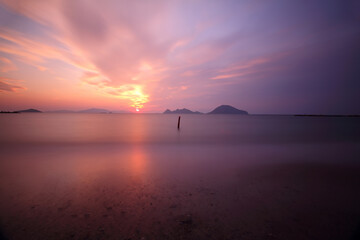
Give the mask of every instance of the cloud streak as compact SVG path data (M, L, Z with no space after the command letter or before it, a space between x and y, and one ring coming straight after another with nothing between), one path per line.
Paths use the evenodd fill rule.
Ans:
M19 63L35 67L39 72L56 72L59 66L65 66L73 71L73 75L69 76L74 82L74 88L78 82L97 90L102 97L118 99L121 106L127 105L136 108L151 106L150 110L158 111L164 108L185 107L180 103L188 101L199 102L199 108L206 108L203 98L209 96L208 104L227 103L251 108L260 99L267 102L263 108L255 107L252 112L267 110L269 105L268 98L276 92L271 86L276 86L292 95L297 94L292 87L306 83L317 82L317 74L305 75L298 71L311 71L311 67L298 61L302 53L298 49L311 56L315 54L314 46L327 50L334 59L339 61L338 68L354 72L352 79L357 75L354 67L358 61L354 41L349 41L359 37L357 6L353 0L342 3L334 1L332 5L324 1L305 4L300 1L284 2L276 1L272 4L266 2L240 1L173 1L157 0L149 2L145 1L96 1L80 0L76 1L64 0L43 1L37 0L1 0L1 6L7 23L22 22L20 25L0 24L0 71L4 74L13 74L23 71ZM308 97L316 102L321 94L325 100L334 90L327 89L311 96L304 91L298 97ZM339 49L333 46L351 42L347 47L355 49L351 56L338 54ZM313 62L314 67L318 63L310 57L305 61ZM62 76L54 76L54 79L67 79ZM237 94L232 94L237 87L241 87ZM280 83L279 76L287 80ZM295 66L306 66L303 70ZM241 95L243 89L248 90ZM272 108L276 109L275 101Z
M9 82L13 81L10 79L5 78L1 77L0 78L0 92L6 91L7 92L16 92L20 90L25 90L26 88L22 86L10 84Z
M0 57L0 72L8 72L17 70L17 68L15 64L10 60L9 59L4 57Z

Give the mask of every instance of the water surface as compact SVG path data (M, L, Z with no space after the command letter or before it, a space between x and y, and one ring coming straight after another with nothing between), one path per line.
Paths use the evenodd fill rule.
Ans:
M352 239L356 234L360 221L359 192L360 122L358 118L329 118L277 116L197 115L182 115L180 132L177 128L177 115L148 114L4 114L0 115L0 224L1 234L10 239L336 239Z

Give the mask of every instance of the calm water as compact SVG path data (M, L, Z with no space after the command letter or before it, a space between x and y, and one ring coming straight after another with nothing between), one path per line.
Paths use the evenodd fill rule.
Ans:
M192 115L182 115L180 132L176 128L178 115L145 114L4 114L0 115L0 234L11 239L230 239L352 239L360 223L360 176L360 118L324 118L280 116Z
M178 115L148 114L1 114L0 119L0 143L61 143L65 144L86 143L142 144L223 144L251 144L316 143L343 142L360 142L360 118L326 118L279 116L248 116L226 115L182 115L180 132L176 128Z

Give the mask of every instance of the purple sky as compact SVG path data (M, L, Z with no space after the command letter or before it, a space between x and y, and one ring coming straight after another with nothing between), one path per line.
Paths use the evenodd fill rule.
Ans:
M11 110L31 107L43 110L66 109L74 110L92 107L133 111L137 108L144 112L161 112L168 108L185 108L206 112L221 104L229 104L252 113L267 113L288 114L297 113L320 114L360 114L360 5L360 1L305 1L253 1L203 1L199 0L183 1L150 1L20 0L0 0L0 110Z

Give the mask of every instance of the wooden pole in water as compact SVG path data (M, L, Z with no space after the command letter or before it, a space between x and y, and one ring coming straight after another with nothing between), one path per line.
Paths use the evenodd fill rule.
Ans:
M180 122L181 116L179 116L178 119L178 124L177 128L180 129Z

